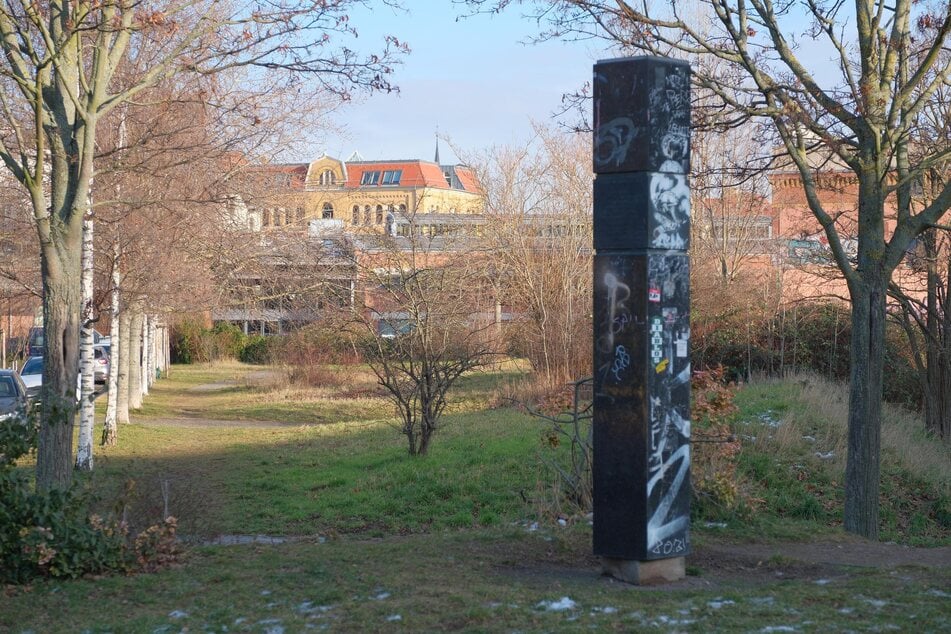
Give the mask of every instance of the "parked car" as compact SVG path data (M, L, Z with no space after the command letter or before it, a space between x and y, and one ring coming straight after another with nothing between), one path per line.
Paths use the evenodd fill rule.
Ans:
M26 387L28 396L31 400L38 396L42 386L44 361L42 356L31 356L26 361L20 370L19 375Z
M43 356L45 349L45 344L44 327L31 327L27 339L26 356L30 357L35 356Z
M110 345L98 344L94 346L94 377L95 383L105 384L109 378L111 358L110 355Z
M40 356L35 356L27 359L19 373L22 380L27 389L27 395L32 402L38 397L41 390L43 381L44 357ZM81 375L77 380L77 390L76 395L77 401L81 396Z
M29 399L27 395L27 389L20 377L13 370L0 369L0 421L7 420L18 415L24 415L29 404Z

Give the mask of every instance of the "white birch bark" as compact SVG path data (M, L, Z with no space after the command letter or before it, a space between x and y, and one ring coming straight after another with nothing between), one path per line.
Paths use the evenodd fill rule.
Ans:
M141 361L142 365L141 370L141 386L143 398L148 395L150 383L149 379L151 358L151 323L152 319L150 315L144 313L142 328L142 350Z
M130 371L132 330L131 325L131 309L127 302L125 310L121 310L119 331L120 337L120 355L118 359L118 373L115 388L117 403L116 410L117 424L130 424L129 403L129 379Z
M94 377L94 358L92 317L94 252L93 247L93 234L94 224L90 199L88 209L83 220L83 231L81 265L82 271L81 278L82 320L80 336L80 354L81 388L79 433L75 467L79 470L90 472L93 468L93 439L95 390Z
M128 403L130 410L136 410L142 407L142 333L143 315L140 307L136 306L131 308L132 313L130 331L129 360Z
M111 317L110 330L110 370L109 368L107 405L102 438L102 445L114 446L117 442L117 415L120 356L123 354L120 339L120 294L121 274L119 269L120 249L118 239L113 243L112 262L112 286L110 296L111 300L110 313Z

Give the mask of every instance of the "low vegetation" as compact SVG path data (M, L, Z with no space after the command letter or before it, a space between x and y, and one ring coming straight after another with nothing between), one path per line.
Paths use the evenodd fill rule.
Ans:
M841 388L816 378L755 382L737 391L735 414L720 406L722 393L707 394L723 431L734 436L740 451L718 457L729 465L736 498L708 496L696 501L688 579L661 592L639 590L601 578L590 550L590 518L581 509L552 511L552 474L539 466L554 449L545 423L514 406L487 408L497 391L517 378L518 368L506 367L465 377L446 415L447 423L429 456L407 457L387 399L372 390L372 377L358 368L341 380L310 387L288 383L286 374L267 367L226 363L177 367L153 388L146 410L120 429L119 445L99 451L96 471L80 479L102 516L114 512L135 532L175 515L187 554L174 565L154 574L40 582L9 588L0 599L0 631L181 631L296 631L312 627L357 631L403 628L414 630L553 631L586 628L623 630L758 631L765 627L815 629L908 627L911 622L931 631L948 628L949 566L878 568L873 555L849 568L791 555L791 542L819 542L814 548L877 547L846 536L840 529L843 419L836 408ZM944 546L934 557L946 557L951 538L947 449L913 433L922 426L897 410L889 414L886 434L885 538L910 545ZM222 423L222 411L244 412L238 422Z

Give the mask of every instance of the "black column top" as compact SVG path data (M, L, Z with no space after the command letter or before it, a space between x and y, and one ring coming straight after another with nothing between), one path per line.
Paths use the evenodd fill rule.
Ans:
M687 62L664 58L643 56L599 61L594 67L594 142L593 161L595 174L642 171L684 174L689 173L690 103L690 68Z

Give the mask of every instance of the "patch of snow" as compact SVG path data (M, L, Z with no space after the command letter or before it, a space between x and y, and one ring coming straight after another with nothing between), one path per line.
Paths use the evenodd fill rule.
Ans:
M880 609L888 605L888 601L882 600L871 599L867 599L864 601L873 607Z
M567 525L567 520L559 517L556 522L562 527L566 527Z
M735 601L731 600L721 599L715 599L708 602L707 606L713 609L717 610L725 606L734 605Z
M846 615L854 613L855 609L850 607L843 607L837 611L841 614Z
M832 581L831 579L821 578L822 579L817 579L814 583L821 586L827 585L831 583Z
M397 622L402 620L402 616L398 614L394 614L386 617L387 622Z
M937 597L942 598L951 598L951 594L945 592L938 589L929 589L926 594Z
M792 626L783 625L779 626L767 626L758 631L767 634L765 633L785 632L798 632L799 630Z
M823 453L824 452L815 452L815 456L821 460L828 460L833 458L835 454L834 450Z
M266 590L260 590L260 596L269 596L272 592L269 590L264 589Z
M168 614L168 617L174 619L179 619L187 617L189 613L179 610L174 610Z
M244 623L248 620L246 617L240 617L236 619L235 618L234 624L235 626L240 625Z
M810 435L804 435L803 434L802 439L810 443L814 443L816 442L816 438Z
M281 623L281 619L273 618L269 619L265 619L261 620L256 623L258 625L273 625Z
M769 427L776 428L781 425L783 421L775 419L772 411L768 411L759 415L759 422Z
M662 625L675 626L686 626L695 623L696 621L692 619L678 619L664 615L659 615L651 622L651 626L658 627Z
M708 521L703 524L707 528L727 528L727 522L716 522Z
M391 595L389 592L385 591L379 591L373 598L374 600L378 600L379 601L384 600L390 597Z
M538 522L532 522L532 523L528 525L527 529L529 532L533 532L539 530L539 526Z
M749 602L755 605L770 605L774 604L775 598L771 596L767 596L765 597L754 597L749 599Z
M593 607L591 611L594 615L599 613L604 614L614 614L618 612L617 608L610 606L603 607Z
M544 609L548 611L563 611L572 610L576 607L577 603L566 596L557 601L542 601L538 603L536 607Z

